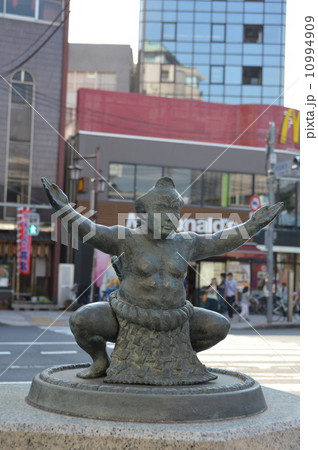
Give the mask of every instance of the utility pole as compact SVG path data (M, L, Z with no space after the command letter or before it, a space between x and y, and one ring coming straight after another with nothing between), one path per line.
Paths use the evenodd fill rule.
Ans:
M272 205L275 203L275 185L276 181L275 170L275 166L277 161L277 157L274 152L275 142L275 123L270 121L269 126L269 130L267 140L267 161L266 159L267 171L268 190L269 198L269 204ZM267 289L268 293L267 302L267 322L272 323L273 295L272 296L273 276L273 271L274 267L273 260L273 252L274 230L274 225L273 220L268 226L266 232L267 261L268 277L268 282Z

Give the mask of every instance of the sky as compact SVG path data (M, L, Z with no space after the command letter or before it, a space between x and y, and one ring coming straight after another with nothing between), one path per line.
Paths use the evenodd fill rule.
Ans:
M133 50L134 62L137 63L139 28L139 0L90 0L88 9L86 0L71 0L71 7L69 33L69 42L74 43L124 44L130 45ZM287 6L285 81L285 106L300 109L303 102L302 84L303 68L300 63L303 44L303 31L302 22L299 18L304 16L304 10L307 4L311 3L309 11L312 15L314 7L318 11L318 2L309 0L287 0Z

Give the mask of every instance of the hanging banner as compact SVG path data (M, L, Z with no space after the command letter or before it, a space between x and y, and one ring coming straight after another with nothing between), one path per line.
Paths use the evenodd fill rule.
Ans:
M28 218L31 210L27 208L18 208L17 221L17 270L22 274L30 274L30 267L32 243L32 236L28 234Z

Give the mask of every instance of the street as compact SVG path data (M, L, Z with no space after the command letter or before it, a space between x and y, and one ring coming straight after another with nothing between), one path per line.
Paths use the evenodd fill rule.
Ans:
M199 353L199 357L203 363L211 367L221 368L245 373L257 380L262 385L299 395L300 387L299 363L300 359L299 334L299 328L288 329L262 330L257 332L253 330L233 330L225 340L212 349ZM90 358L76 343L69 328L65 326L53 326L46 332L46 326L0 326L0 383L6 382L30 382L35 375L45 369L57 365L90 362Z

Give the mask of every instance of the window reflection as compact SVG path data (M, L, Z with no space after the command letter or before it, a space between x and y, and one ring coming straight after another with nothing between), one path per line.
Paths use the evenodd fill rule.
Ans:
M244 206L249 204L249 201L252 194L252 175L244 174L229 174L229 204L234 206Z
M115 191L119 192L123 196L125 200L134 200L134 190L135 170L135 166L131 164L117 164L111 163L109 167L109 179L111 186L113 186L116 191L109 186L108 196L109 198L118 200L118 195Z
M297 183L291 181L279 180L278 185L278 191L279 201L284 202L284 206L283 211L279 214L278 219L278 224L282 226L296 226L296 218L297 220L296 212L297 198L296 194L297 190Z

